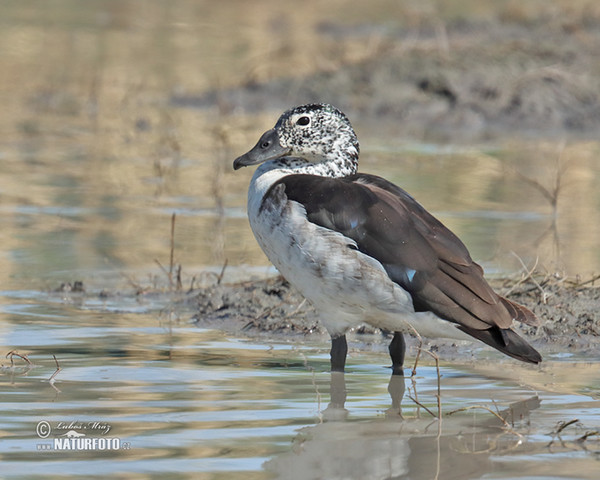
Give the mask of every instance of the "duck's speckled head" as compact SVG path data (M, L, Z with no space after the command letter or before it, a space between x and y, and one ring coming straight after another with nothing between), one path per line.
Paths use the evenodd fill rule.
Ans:
M296 107L283 113L274 128L264 133L254 148L234 161L234 169L270 161L276 161L278 167L291 169L300 173L308 173L326 176L345 176L355 173L358 165L359 145L357 137L348 119L339 109L327 104L309 104Z

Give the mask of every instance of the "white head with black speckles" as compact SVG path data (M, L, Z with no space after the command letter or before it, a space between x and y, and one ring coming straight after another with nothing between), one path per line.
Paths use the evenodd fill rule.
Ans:
M283 113L272 130L265 132L254 148L234 161L234 168L266 162L265 169L280 169L295 173L304 173L332 177L341 177L355 174L358 168L359 146L357 137L347 117L334 106L326 104L309 104L296 107Z

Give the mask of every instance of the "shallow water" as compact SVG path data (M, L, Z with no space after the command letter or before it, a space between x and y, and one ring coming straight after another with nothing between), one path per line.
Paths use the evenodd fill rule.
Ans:
M214 282L224 268L224 281L273 273L250 232L245 214L245 195L251 171L231 172L231 160L251 147L281 112L219 112L177 107L170 102L171 95L243 83L248 75L269 78L293 64L299 76L319 68L307 58L322 46L313 39L320 12L312 8L290 26L300 45L267 60L279 3L261 2L272 17L248 3L213 2L210 8L193 1L147 2L143 10L134 2L51 2L3 2L0 6L0 94L4 111L0 118L0 242L0 340L3 356L14 350L29 357L31 364L16 355L3 359L0 376L0 454L3 478L57 477L198 478L595 478L599 477L600 377L596 359L558 355L548 358L541 369L466 359L464 364L441 364L442 412L482 405L494 410L519 409L520 416L508 430L487 409L475 409L444 416L441 424L408 395L436 413L437 374L431 359L424 359L415 380L394 378L389 395L386 350L368 352L354 344L345 381L328 373L328 339L255 342L195 327L187 310L171 296L165 271L170 268L172 213L176 214L173 264L182 266L183 290ZM491 273L514 273L535 265L585 277L600 269L597 239L600 235L599 143L588 141L509 140L477 145L439 145L398 137L395 131L353 118L362 143L362 170L386 176L408 190L466 241L475 258ZM44 451L71 429L90 438L119 438L119 451ZM559 176L562 186L555 213L539 187L551 189ZM80 280L90 297L55 289ZM357 20L368 13L358 11L333 18ZM553 442L552 432L574 419ZM404 383L401 420L396 406Z
M389 377L386 354L351 349L347 374L332 376L328 371L327 339L306 344L252 341L228 336L218 331L195 328L182 314L179 318L162 312L114 312L109 306L95 311L73 305L52 293L42 303L37 292L3 293L1 308L5 319L0 334L5 345L28 355L31 365L16 357L3 360L0 392L1 420L0 454L4 478L71 477L103 478L116 473L122 478L468 478L597 478L599 471L600 386L597 368L587 363L549 358L542 369L512 368L512 363L444 365L440 367L442 422L438 422L426 409L437 415L437 372L431 361L424 360L415 378ZM119 438L119 451L78 451L41 449L63 439L69 429L84 434L86 439ZM506 428L485 407L502 414L511 411ZM52 429L47 438L40 438L37 428L42 421ZM570 372L570 382L551 383L564 369ZM562 431L560 440L552 435L562 423L577 420ZM55 376L55 355L61 370ZM473 409L448 415L465 406Z

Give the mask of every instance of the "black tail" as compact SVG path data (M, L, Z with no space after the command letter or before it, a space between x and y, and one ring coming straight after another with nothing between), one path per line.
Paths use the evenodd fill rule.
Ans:
M511 329L501 329L497 327L492 327L485 330L478 330L464 326L459 326L458 328L468 334L505 354L521 361L537 364L542 361L541 355L519 335Z

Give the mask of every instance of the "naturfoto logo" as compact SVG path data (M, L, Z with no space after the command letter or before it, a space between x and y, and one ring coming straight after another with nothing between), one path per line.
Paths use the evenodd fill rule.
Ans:
M46 451L51 450L57 451L64 450L74 451L83 450L117 450L130 448L129 442L121 442L121 438L105 436L111 431L112 427L105 422L93 421L89 422L71 421L67 422L63 421L59 421L52 425L48 421L42 420L36 426L36 432L39 438L46 439L53 435L52 443L43 443L37 445L37 449Z

